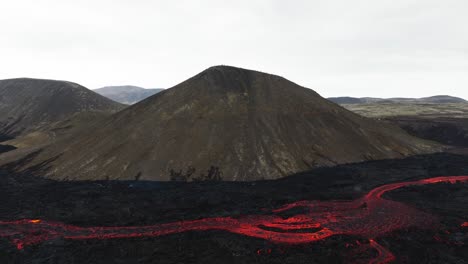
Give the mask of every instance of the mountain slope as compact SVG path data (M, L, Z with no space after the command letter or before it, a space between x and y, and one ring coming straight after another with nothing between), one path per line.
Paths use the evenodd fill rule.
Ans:
M437 148L433 144L411 137L399 128L362 117L324 99L312 90L304 88L278 76L232 67L219 66L210 68L182 83L153 96L114 115L92 128L93 132L74 136L67 140L59 141L43 150L34 160L21 168L32 168L40 163L46 176L55 179L143 179L147 180L202 179L219 179L241 181L278 178L314 167L376 159L393 158L432 151Z
M123 106L74 83L64 81L46 80L21 78L17 79L0 80L0 137L7 138L15 137L30 132L39 130L56 122L59 122L78 114L88 112L105 112L110 113L115 112L123 108Z
M110 99L120 103L131 105L143 100L159 92L163 91L163 89L145 89L140 87L134 86L110 86L96 89L95 88L94 92L98 93Z

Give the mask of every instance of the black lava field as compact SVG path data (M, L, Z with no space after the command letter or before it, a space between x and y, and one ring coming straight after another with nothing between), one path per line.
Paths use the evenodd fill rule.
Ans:
M5 171L1 174L0 231L0 262L5 263L251 263L468 263L468 156L445 153L415 157L399 160L376 161L318 169L279 180L246 183L212 182L181 183L171 182L57 182L24 175L12 175Z

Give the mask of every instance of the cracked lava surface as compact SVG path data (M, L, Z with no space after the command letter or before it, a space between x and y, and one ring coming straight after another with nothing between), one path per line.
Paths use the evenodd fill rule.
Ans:
M188 221L183 221L145 226L123 227L81 227L37 219L27 219L12 221L0 221L0 238L8 239L20 250L28 246L56 239L68 239L73 240L154 237L190 231L220 230L267 240L274 243L293 244L301 244L315 242L334 235L356 235L369 240L369 245L377 251L378 256L369 263L387 263L395 260L395 256L388 250L376 242L376 238L392 231L412 227L424 229L436 228L439 223L438 217L421 211L400 202L384 199L382 195L390 191L407 186L422 185L445 182L447 183L468 182L468 176L445 176L413 181L388 184L374 189L364 196L358 199L350 201L301 201L289 204L272 211L268 214L246 216L237 218L228 217L210 218ZM283 218L277 214L299 207L306 209L306 213L298 214L288 218ZM468 222L461 222L462 227L468 226Z

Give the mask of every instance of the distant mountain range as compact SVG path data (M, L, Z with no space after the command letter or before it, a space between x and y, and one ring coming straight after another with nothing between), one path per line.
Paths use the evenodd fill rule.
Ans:
M430 103L435 104L458 103L466 103L467 101L461 98L445 95L438 95L436 96L427 97L421 98L380 98L364 97L360 98L352 97L331 97L327 99L338 104L359 104L382 103Z
M165 89L147 89L135 86L126 85L128 86L109 86L93 90L98 93L110 99L123 104L131 105L141 101L155 94L164 90Z
M218 66L210 68L175 86L103 119L92 126L60 140L55 141L21 163L15 163L15 170L41 170L41 175L54 179L69 180L109 179L130 180L213 180L246 181L279 178L316 167L371 160L396 158L440 150L439 145L412 137L398 127L357 115L323 98L313 90L302 87L282 77L255 71L226 66ZM60 107L54 110L60 112Z
M16 137L27 133L44 129L58 122L61 122L83 113L113 113L124 108L124 106L98 94L86 88L75 83L64 81L21 78L15 79L0 80L0 140Z

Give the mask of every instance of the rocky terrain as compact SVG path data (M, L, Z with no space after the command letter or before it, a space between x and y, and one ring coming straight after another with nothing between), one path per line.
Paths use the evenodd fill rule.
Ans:
M398 125L409 133L417 137L435 141L449 146L468 147L468 118L444 117L428 117L424 118L419 116L398 116L394 117L390 117L384 118L394 124Z
M398 127L359 116L323 98L312 90L302 87L279 76L227 66L219 66L210 68L172 88L168 89L111 116L91 127L92 133L79 133L39 150L35 156L16 167L16 172L40 168L40 174L53 179L82 180L96 179L187 181L212 180L247 181L279 178L315 167L378 159L395 158L441 150L437 144L412 137Z
M383 121L387 121L391 123L399 126L412 135L422 138L435 141L446 145L468 147L468 103L409 103L375 103L353 104L343 104L344 107L358 114Z
M135 86L126 85L128 86L109 86L93 90L93 91L106 97L112 100L120 103L129 105L134 104L143 100L151 96L164 90L165 89L147 89Z

